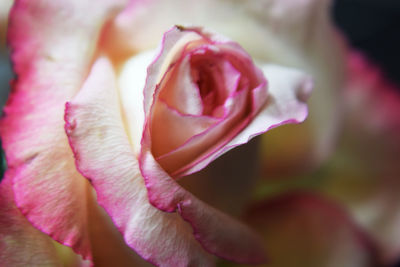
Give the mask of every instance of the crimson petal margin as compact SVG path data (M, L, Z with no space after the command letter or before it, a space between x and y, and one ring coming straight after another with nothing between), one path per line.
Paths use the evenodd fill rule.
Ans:
M75 169L73 159L63 127L63 111L65 102L77 92L87 74L95 49L96 41L104 24L124 1L97 1L95 10L91 1L74 0L70 1L56 1L44 0L40 1L20 0L15 2L10 14L8 37L13 65L17 78L13 85L13 89L4 111L5 116L0 123L0 130L9 170L14 174L12 178L16 204L29 221L37 228L61 243L71 247L86 259L91 259L90 246L87 234L85 194L86 182Z
M126 243L145 259L159 266L213 266L212 256L204 251L200 245L194 238L190 225L183 221L178 214L165 213L152 206L148 201L147 192L135 155L124 130L118 102L114 75L112 67L106 58L100 58L94 65L88 79L81 90L73 100L66 105L65 116L66 123L65 128L76 159L76 164L80 172L90 180L97 193L99 203L111 217L113 221L123 235Z

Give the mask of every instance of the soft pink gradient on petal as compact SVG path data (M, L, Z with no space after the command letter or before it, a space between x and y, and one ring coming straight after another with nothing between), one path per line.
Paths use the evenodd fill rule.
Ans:
M268 101L250 123L228 143L218 150L212 152L205 157L195 165L184 171L184 174L189 174L200 170L206 166L212 161L236 146L246 143L252 138L280 125L292 123L302 123L306 118L308 113L306 102L310 95L313 87L313 82L310 76L296 70L273 65L267 65L262 68L268 81Z
M150 112L150 109L156 97L156 92L158 88L159 83L171 67L170 65L179 59L180 53L185 47L188 42L201 40L202 36L193 31L182 31L177 28L178 27L174 27L166 32L163 36L162 42L159 48L160 51L157 56L150 65L147 70L146 84L143 90L144 94L144 109L146 118Z
M4 116L0 123L0 130L9 170L12 176L16 204L29 221L36 227L61 243L71 247L85 258L90 259L90 247L87 234L85 194L86 182L75 169L73 158L63 127L64 103L78 91L86 75L95 49L94 44L105 21L111 17L123 1L98 1L95 10L89 1L39 1L17 0L11 10L8 37L14 70L18 78L13 84L13 90L4 111Z
M159 98L163 100L167 105L173 108L180 113L184 114L197 115L202 115L203 109L202 100L199 91L196 86L192 81L191 74L190 62L190 58L186 57L185 58L181 58L176 62L172 62L176 66L169 72L169 76L167 79L163 78L163 80L166 80L167 84L160 93Z
M173 176L182 176L182 167L185 168L198 163L198 159L204 157L204 154L208 155L210 151L214 151L228 142L233 138L233 134L236 134L248 123L249 119L245 117L246 99L246 92L240 92L233 98L232 105L226 108L229 112L229 116L223 118L204 131L198 134L193 136L180 146L170 152L156 158L160 165L169 173ZM143 138L144 143L147 143L147 139ZM154 154L154 147L151 152ZM152 131L152 138L154 133Z
M150 204L147 195L147 191L138 164L123 127L117 96L114 73L112 67L107 59L101 58L96 61L88 78L80 92L72 101L67 104L65 116L66 124L65 128L76 159L77 166L82 174L90 180L97 193L98 202L108 213L117 227L124 237L126 243L145 259L159 266L213 266L212 256L206 253L194 237L190 225L183 221L179 215L162 212Z
M215 118L204 116L193 116L181 114L167 106L167 104L162 101L158 101L154 110L154 118L152 122L153 127L152 128L153 135L152 136L152 141L157 150L152 151L156 155L164 155L173 150L181 146L193 136L202 133L219 121Z
M13 266L17 267L30 266L57 266L61 264L56 251L52 243L51 238L34 228L21 213L15 205L12 189L11 179L12 171L9 171L3 179L0 186L0 211L1 215L0 220L0 266Z
M148 69L148 75L144 89L145 101L146 127L145 134L142 140L142 145L149 146L154 156L163 169L175 177L187 174L186 170L195 166L210 155L221 149L245 127L259 111L267 99L267 84L261 70L256 67L248 54L237 44L220 35L208 32L200 28L186 28L177 26L165 33L158 56ZM210 116L221 120L207 126L201 125L203 129L192 135L175 134L176 126L170 127L171 120L166 120L165 112L160 110L160 106L165 104L169 107L177 110L177 115L181 113L194 116ZM198 94L184 93L194 99L200 96L202 108L192 111L186 108L187 104L183 104L183 109L180 109L177 95L181 95L182 90L193 91ZM195 129L192 125L185 123L181 127ZM181 86L180 78L183 78L185 86ZM195 103L196 99L188 102ZM151 94L154 99L149 99ZM181 74L185 77L177 77ZM194 124L197 120L192 120Z

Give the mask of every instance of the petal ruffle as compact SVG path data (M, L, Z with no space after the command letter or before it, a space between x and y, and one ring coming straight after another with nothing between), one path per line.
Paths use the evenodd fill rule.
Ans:
M90 258L90 247L87 234L86 213L86 182L75 169L73 159L63 127L64 103L77 92L86 75L94 53L94 44L104 23L111 17L121 1L99 1L95 10L89 1L29 1L21 0L15 2L11 12L8 34L14 70L18 78L14 84L12 93L4 110L5 115L0 124L1 135L9 169L12 174L15 202L27 219L36 227L60 242L71 247L85 258Z
M117 91L112 67L107 59L101 58L95 63L89 76L80 92L72 101L67 104L65 117L66 121L66 131L69 137L70 143L75 155L77 166L82 174L90 180L97 193L99 204L104 207L124 237L126 243L145 259L157 265L164 266L206 266L213 265L211 256L205 252L193 236L191 227L177 214L165 213L152 206L148 201L147 192L135 155L130 145L123 126L117 98Z

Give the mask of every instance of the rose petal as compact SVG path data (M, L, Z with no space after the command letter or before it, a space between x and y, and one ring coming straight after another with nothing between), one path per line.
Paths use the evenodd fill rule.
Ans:
M11 176L12 172L10 171L3 179L0 188L0 210L1 214L0 223L0 261L3 266L35 266L52 265L56 266L61 264L57 256L57 253L50 238L32 226L21 213L15 205L13 197Z
M161 156L180 147L193 136L204 132L219 121L214 118L206 116L194 116L181 114L170 108L162 101L158 101L154 108L154 112L151 129L152 133L152 143L154 147L153 152L154 156Z
M263 237L270 256L270 262L267 266L276 267L280 266L290 267L305 266L310 267L333 266L354 267L379 266L374 264L374 257L377 253L369 239L355 226L346 213L333 203L317 195L298 192L300 193L291 193L258 203L249 210L247 217L249 222Z
M299 123L305 120L307 113L307 106L305 102L308 98L313 87L313 83L310 77L296 70L273 65L267 65L263 67L264 73L268 81L269 99L262 109L243 131L242 131L226 145L212 154L203 159L195 165L184 171L184 174L189 174L198 171L206 166L215 159L233 148L247 142L254 137L280 125L291 123Z
M178 66L169 71L168 76L163 78L164 82L168 84L163 87L160 93L159 98L166 102L169 106L174 108L179 112L184 114L197 115L201 115L203 110L202 100L199 92L192 80L190 73L191 70L190 65L190 58L186 57L180 59L173 64Z
M173 25L201 25L206 28L212 29L225 35L239 43L254 57L283 64L287 64L299 58L295 53L296 46L302 48L315 44L310 38L310 34L315 28L323 26L315 23L314 17L319 20L322 16L325 20L330 0L287 1L273 0L267 1L263 0L238 2L230 0L221 2L210 0L197 1L193 0L188 0L184 2L177 0L149 0L140 2L132 1L130 6L115 19L109 29L109 45L114 47L113 53L128 54L157 47L159 41L159 37ZM254 40L253 36L257 36L257 43ZM295 42L297 45L288 45ZM209 11L212 5L213 10Z
M88 224L90 225L89 229L89 233L91 244L91 249L93 257L93 264L97 267L121 266L144 267L154 266L152 264L147 262L134 252L125 242L123 237L116 227L107 213L98 205L94 191L91 187L88 194Z
M30 266L57 266L65 264L69 266L90 266L90 262L86 261L82 261L81 257L72 252L70 248L57 244L49 237L32 226L19 210L15 204L14 199L14 195L12 189L12 171L9 171L2 181L0 188L0 212L2 216L0 220L0 261L2 266L13 266L17 267Z
M165 213L152 206L148 201L146 188L137 161L129 143L121 120L120 109L117 100L117 91L112 67L107 59L102 58L95 63L85 84L73 101L67 104L66 113L66 131L69 137L70 143L75 155L77 166L82 174L90 180L97 193L99 204L104 207L124 237L126 243L145 259L160 266L191 266L213 265L211 257L203 250L198 242L194 239L191 227L176 214Z
M5 115L0 124L2 138L9 169L13 174L13 182L16 204L32 224L58 241L71 247L86 258L90 258L90 249L87 235L85 193L86 181L76 172L72 156L63 127L63 111L65 101L74 95L84 79L94 51L94 44L104 23L121 3L120 1L99 1L96 10L89 1L22 1L16 1L10 15L10 25L8 33L15 73L18 77L7 105L4 110Z
M197 135L193 136L180 146L166 154L162 155L157 158L158 163L169 173L176 178L190 173L184 171L188 168L200 163L210 156L211 153L223 146L248 123L249 119L245 117L245 111L247 96L247 91L244 90L236 94L227 105L226 110L229 115L214 124L206 130ZM149 143L147 138L143 138L143 144ZM151 143L154 147L156 144Z
M195 197L175 182L159 165L155 160L149 150L143 149L140 158L140 167L145 180L150 202L158 208L164 211L170 212L177 211L187 221L192 225L195 237L203 246L208 251L220 257L238 262L255 264L265 262L265 257L264 250L260 244L259 238L245 225L223 213L209 206Z
M132 143L135 154L140 153L140 146L145 118L143 105L144 101L144 95L142 90L136 88L144 88L145 86L147 74L147 67L154 61L155 51L151 50L138 54L126 61L118 78L118 85L121 103L123 110L123 117L130 141Z
M256 182L260 176L259 172L261 167L259 154L260 142L260 138L254 138L247 144L238 147L223 155L211 163L207 167L200 171L184 177L177 182L198 198L215 208L231 215L236 216L241 215L244 208L251 200L256 186ZM240 162L240 164L231 164L236 163Z
M156 97L155 94L159 83L164 76L171 64L178 60L180 53L187 43L190 42L203 39L201 35L194 31L181 31L178 27L174 27L162 35L163 39L156 58L148 68L147 72L146 83L143 91L144 93L144 110L146 115L148 115L154 99Z

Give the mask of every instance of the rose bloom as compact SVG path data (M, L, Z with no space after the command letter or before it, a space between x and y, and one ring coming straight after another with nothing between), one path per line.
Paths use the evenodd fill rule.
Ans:
M146 261L161 266L213 266L217 257L247 265L265 262L265 252L272 266L367 266L374 263L372 242L336 204L313 194L295 193L261 201L248 210L243 224L237 217L252 199L257 167L257 141L236 149L217 159L222 154L259 134L282 124L302 122L308 114L305 103L313 86L309 74L313 75L316 90L309 102L311 111L307 122L282 134L286 170L297 170L298 155L302 155L302 166L312 169L330 158L341 122L342 88L345 81L347 60L344 46L331 27L328 15L329 1L277 1L219 1L99 1L94 5L81 1L16 1L11 13L8 36L17 77L1 123L1 134L9 168L1 185L0 210L4 215L0 223L0 259L6 266L47 265L146 266Z
M218 27L211 30L198 26L170 26L177 23L162 22L159 35L155 29L144 29L143 33L132 29L145 25L146 21L135 21L146 8L148 13L143 20L160 12L164 2L157 3L104 1L95 9L88 3L16 1L11 11L8 35L16 79L1 122L1 130L8 167L3 183L4 206L16 206L30 223L56 241L70 247L86 261L102 262L96 257L97 233L92 234L91 209L96 209L96 201L104 209L119 232L109 235L117 242L123 242L148 262L161 266L210 266L214 264L215 256L247 264L264 263L265 255L261 239L248 226L202 201L177 182L179 178L197 172L224 153L257 135L282 124L303 122L307 115L306 101L310 95L313 84L309 75L291 68L278 66L258 57L257 67L249 54L235 41L216 32ZM154 43L142 39L149 31L154 33ZM239 10L239 6L220 6L220 11ZM17 260L11 256L4 257L8 265L16 264ZM1 229L17 231L10 221ZM21 257L27 260L33 257L28 254ZM6 195L15 195L12 200Z

